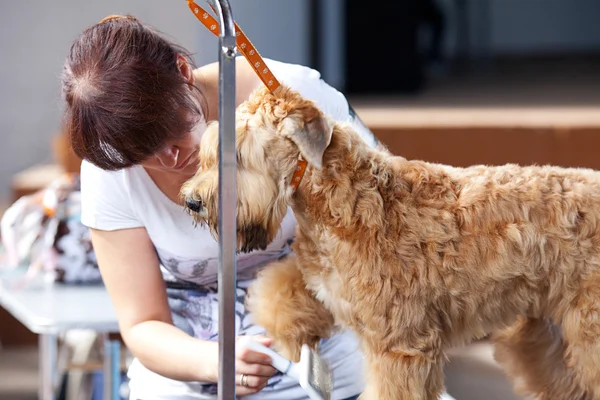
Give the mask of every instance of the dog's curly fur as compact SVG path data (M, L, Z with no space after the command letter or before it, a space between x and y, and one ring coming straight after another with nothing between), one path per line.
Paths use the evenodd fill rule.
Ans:
M238 241L245 252L265 246L276 234L289 205L293 209L299 225L294 245L295 257L265 268L252 286L248 304L257 321L266 328L280 350L297 359L301 343L314 344L338 326L356 331L367 360L367 385L361 399L437 400L444 388L443 369L446 351L491 333L497 344L497 357L520 392L546 400L600 399L600 173L590 170L540 166L521 167L516 165L457 168L392 156L386 150L369 148L348 125L331 122L309 101L284 86L274 95L262 88L237 111L238 158ZM217 129L212 126L201 143L200 168L181 193L205 206L195 217L217 231ZM301 154L310 163L298 189L294 191L289 184Z

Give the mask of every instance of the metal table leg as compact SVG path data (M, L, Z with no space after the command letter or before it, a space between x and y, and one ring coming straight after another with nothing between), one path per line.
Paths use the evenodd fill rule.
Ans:
M116 400L120 399L121 372L120 369L120 351L121 347L119 341L111 341L108 334L103 334L102 338L104 347L103 368L103 400Z
M112 387L112 400L120 400L120 390L122 381L121 378L121 343L117 340L111 342L111 355Z
M218 280L219 304L219 375L218 398L222 400L235 400L235 339L236 263L236 187L235 104L236 89L235 84L235 68L236 40L234 20L228 0L212 0L213 6L220 19L219 50L219 209L219 236L220 258Z
M57 354L57 336L54 334L40 334L38 339L39 347L39 365L40 375L39 398L42 400L55 400L56 380L57 376L56 372Z
M103 400L112 400L112 353L111 344L108 333L102 334L103 354L103 372L102 376L103 388Z

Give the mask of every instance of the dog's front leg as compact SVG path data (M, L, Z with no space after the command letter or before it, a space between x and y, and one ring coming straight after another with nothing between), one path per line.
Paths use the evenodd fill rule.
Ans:
M298 268L295 256L290 256L283 260L270 264L261 271L249 288L246 303L255 323L265 328L268 336L274 339L274 346L281 354L294 361L299 361L301 345L306 344L315 347L321 338L328 338L333 328L334 318L320 301L315 298L307 288L301 272Z
M365 354L368 362L367 383L364 391L359 400L438 400L444 391L444 376L441 362L437 363L422 355L415 355L389 351L381 354L374 353L367 350Z

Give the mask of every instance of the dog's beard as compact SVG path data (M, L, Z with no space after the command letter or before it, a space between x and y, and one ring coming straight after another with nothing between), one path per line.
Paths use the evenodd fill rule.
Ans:
M271 235L268 229L261 224L247 224L237 228L237 237L236 238L238 251L244 253L249 253L258 250L266 250L267 247L271 240L273 235ZM219 228L217 220L203 219L198 219L197 222L199 225L207 227L211 235L215 241L219 242Z
M269 200L269 204L265 210L253 209L239 205L239 203L236 211L237 217L236 246L238 252L245 253L260 250L264 251L275 237L281 226L282 221L286 214L287 208L286 203L280 200ZM205 204L202 210L195 212L189 211L193 216L196 225L206 227L215 241L219 242L219 227L218 206L213 203L217 200L206 196L203 199L209 199Z
M265 250L272 239L268 229L261 224L248 224L250 225L245 225L238 229L238 238L240 251L246 253L256 250Z

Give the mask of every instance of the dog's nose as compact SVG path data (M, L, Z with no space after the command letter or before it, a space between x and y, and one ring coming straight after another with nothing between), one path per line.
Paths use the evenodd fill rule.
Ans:
M190 210L194 212L198 212L202 210L203 206L202 200L198 200L192 197L187 197L185 200L186 205Z

